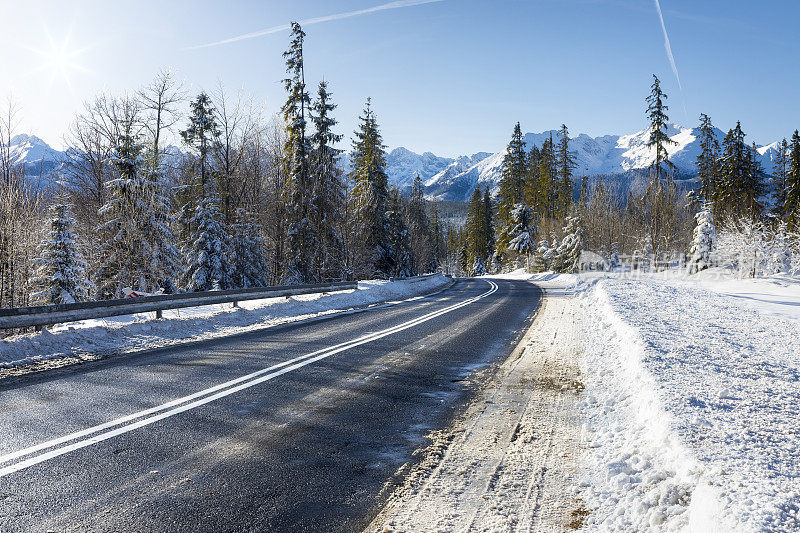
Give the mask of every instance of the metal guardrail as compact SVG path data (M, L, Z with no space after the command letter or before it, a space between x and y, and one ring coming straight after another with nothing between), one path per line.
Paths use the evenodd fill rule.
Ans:
M336 282L334 283L268 287L149 296L134 298L39 306L0 309L0 330L36 326L43 326L88 319L101 318L155 311L160 319L161 311L165 310L228 303L236 304L243 301L335 291L357 289L357 282Z
M440 272L436 272L434 273L426 274L422 275L398 279L401 281L408 281L413 283L425 280L434 277L444 275ZM393 282L395 280L392 278Z

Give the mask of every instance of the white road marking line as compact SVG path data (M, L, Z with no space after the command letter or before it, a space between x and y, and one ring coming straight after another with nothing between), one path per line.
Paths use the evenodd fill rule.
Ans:
M269 367L181 398L104 423L20 450L0 456L0 464L16 459L20 457L80 438L161 411L204 396L259 376L282 367L292 364L300 360L311 357L328 350L334 349L370 336L376 333L371 333L356 339L332 346L279 363ZM427 298L427 296L417 296L403 301L407 302ZM381 304L374 304L383 307L392 307L385 302Z
M251 387L341 352L379 339L410 328L475 302L496 292L499 287L493 282L487 280L491 287L488 291L478 296L425 315L390 328L364 335L356 339L313 352L275 365L176 400L56 439L15 452L0 456L0 464L11 460L77 439L162 411L164 412L91 437L5 467L0 470L0 478L78 449L92 445L200 406Z

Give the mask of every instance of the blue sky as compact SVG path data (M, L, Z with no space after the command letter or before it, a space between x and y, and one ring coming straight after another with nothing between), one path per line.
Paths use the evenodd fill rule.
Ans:
M449 156L497 149L505 144L517 119L526 131L543 131L566 123L574 134L630 133L645 128L644 103L652 72L659 75L669 96L671 120L682 125L696 125L699 112L707 112L718 126L728 130L739 118L750 140L767 144L800 128L800 107L796 102L800 80L800 38L796 31L800 3L795 0L661 0L664 21L684 90L680 91L665 51L664 39L654 0L443 0L306 25L306 77L312 86L324 76L334 93L340 130L349 140L366 97L371 96L387 144ZM135 2L12 2L4 1L0 35L0 101L12 94L20 107L21 129L37 134L55 146L84 101L103 89L116 93L142 86L162 67L170 67L186 82L189 93L214 89L220 81L233 93L241 87L271 114L277 111L284 97L280 79L285 75L281 55L288 42L287 30L198 50L191 47L305 19L372 8L390 0L139 1Z

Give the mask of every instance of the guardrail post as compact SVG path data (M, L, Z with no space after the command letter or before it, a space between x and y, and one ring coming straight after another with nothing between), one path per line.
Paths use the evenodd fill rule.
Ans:
M232 302L232 307L234 308L238 308L239 306L237 301L233 301L235 302Z
M161 319L163 316L163 314L162 310L156 310L155 313L155 318L157 319Z

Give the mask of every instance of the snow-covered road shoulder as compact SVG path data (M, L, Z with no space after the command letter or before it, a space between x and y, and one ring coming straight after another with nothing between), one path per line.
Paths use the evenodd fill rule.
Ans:
M406 477L403 485L392 494L386 506L366 531L563 531L570 526L580 525L585 512L573 491L581 427L576 406L583 387L577 365L580 350L579 325L580 314L575 311L575 300L568 291L555 291L547 297L523 343L496 371L491 381L454 426L431 436L432 444ZM528 275L516 275L516 279L528 279Z
M796 415L800 399L800 359L796 343L800 322L774 307L779 304L766 283L680 281L642 277L638 279L595 279L582 296L583 315L593 317L586 332L587 345L582 362L587 394L580 407L585 421L582 496L591 510L589 529L653 531L793 531L800 527L800 424ZM769 310L741 293L758 289L760 295L769 302Z
M365 306L414 297L444 288L452 281L444 276L434 276L426 279L389 281L377 280L359 282L359 290L352 290L241 302L238 309L226 304L165 311L163 319L156 320L153 313L83 321L59 325L38 333L21 335L0 340L0 377L54 368L117 354L130 353L188 342L227 336L325 315L345 312Z

